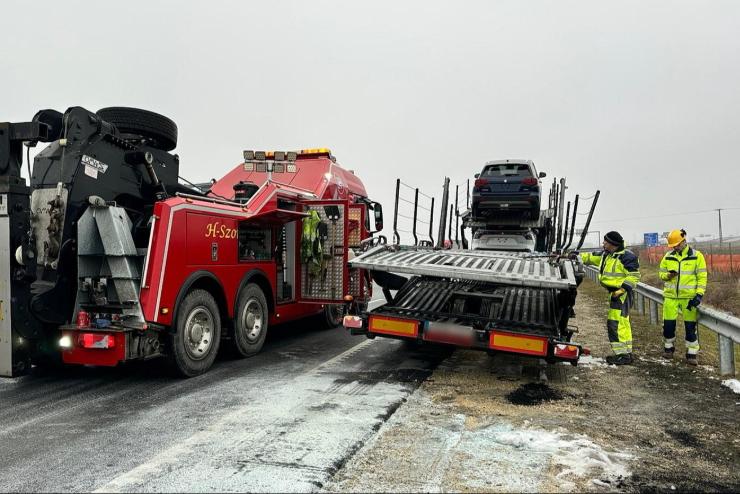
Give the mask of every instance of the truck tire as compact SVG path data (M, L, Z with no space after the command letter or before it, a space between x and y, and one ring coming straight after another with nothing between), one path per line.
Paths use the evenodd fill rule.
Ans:
M326 329L332 329L342 325L343 321L344 311L343 305L337 304L328 304L324 306L323 312L321 316L321 321L323 325Z
M177 145L178 130L174 121L162 115L152 112L135 108L121 107L109 107L97 110L97 115L107 122L112 124L122 133L139 135L143 137L152 139L156 148L166 151L172 151Z
M266 297L260 287L254 283L250 283L240 293L235 314L233 343L236 354L241 357L249 357L259 353L264 343L268 329L269 313Z
M179 305L175 318L175 333L171 336L168 357L171 368L178 374L185 377L192 377L206 372L212 365L215 359L219 348L221 336L221 322L218 306L214 298L208 291L201 289L195 289L186 295Z

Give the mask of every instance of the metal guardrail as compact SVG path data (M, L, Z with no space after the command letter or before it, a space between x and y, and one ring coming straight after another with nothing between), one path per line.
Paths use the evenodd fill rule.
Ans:
M719 346L719 367L721 375L735 375L734 344L740 344L740 318L702 304L698 308L698 323L710 330L718 334ZM661 289L642 283L637 284L635 305L641 314L648 314L651 324L657 325L660 320L660 307L663 303L663 294ZM597 282L598 270L592 266L586 266L586 277Z

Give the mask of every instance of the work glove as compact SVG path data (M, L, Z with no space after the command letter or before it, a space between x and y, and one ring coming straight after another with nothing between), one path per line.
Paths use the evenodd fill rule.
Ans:
M569 259L574 260L580 257L580 253L577 251L572 251L568 253L568 257Z
M699 306L701 303L703 297L701 294L697 294L696 296L689 301L687 305L687 309L690 310Z
M613 298L617 298L624 294L626 290L622 288L621 288L617 290L611 293Z

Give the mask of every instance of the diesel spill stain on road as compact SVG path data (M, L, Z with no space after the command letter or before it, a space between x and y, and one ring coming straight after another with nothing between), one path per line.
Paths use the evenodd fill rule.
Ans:
M544 402L562 400L563 396L561 392L543 383L528 383L522 385L515 390L507 394L506 399L511 403L518 405L531 406L538 405Z

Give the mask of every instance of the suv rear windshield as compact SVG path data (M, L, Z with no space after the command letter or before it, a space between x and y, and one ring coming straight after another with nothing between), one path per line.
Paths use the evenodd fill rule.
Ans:
M496 164L486 166L481 174L481 177L520 177L524 178L533 176L532 172L527 164Z

